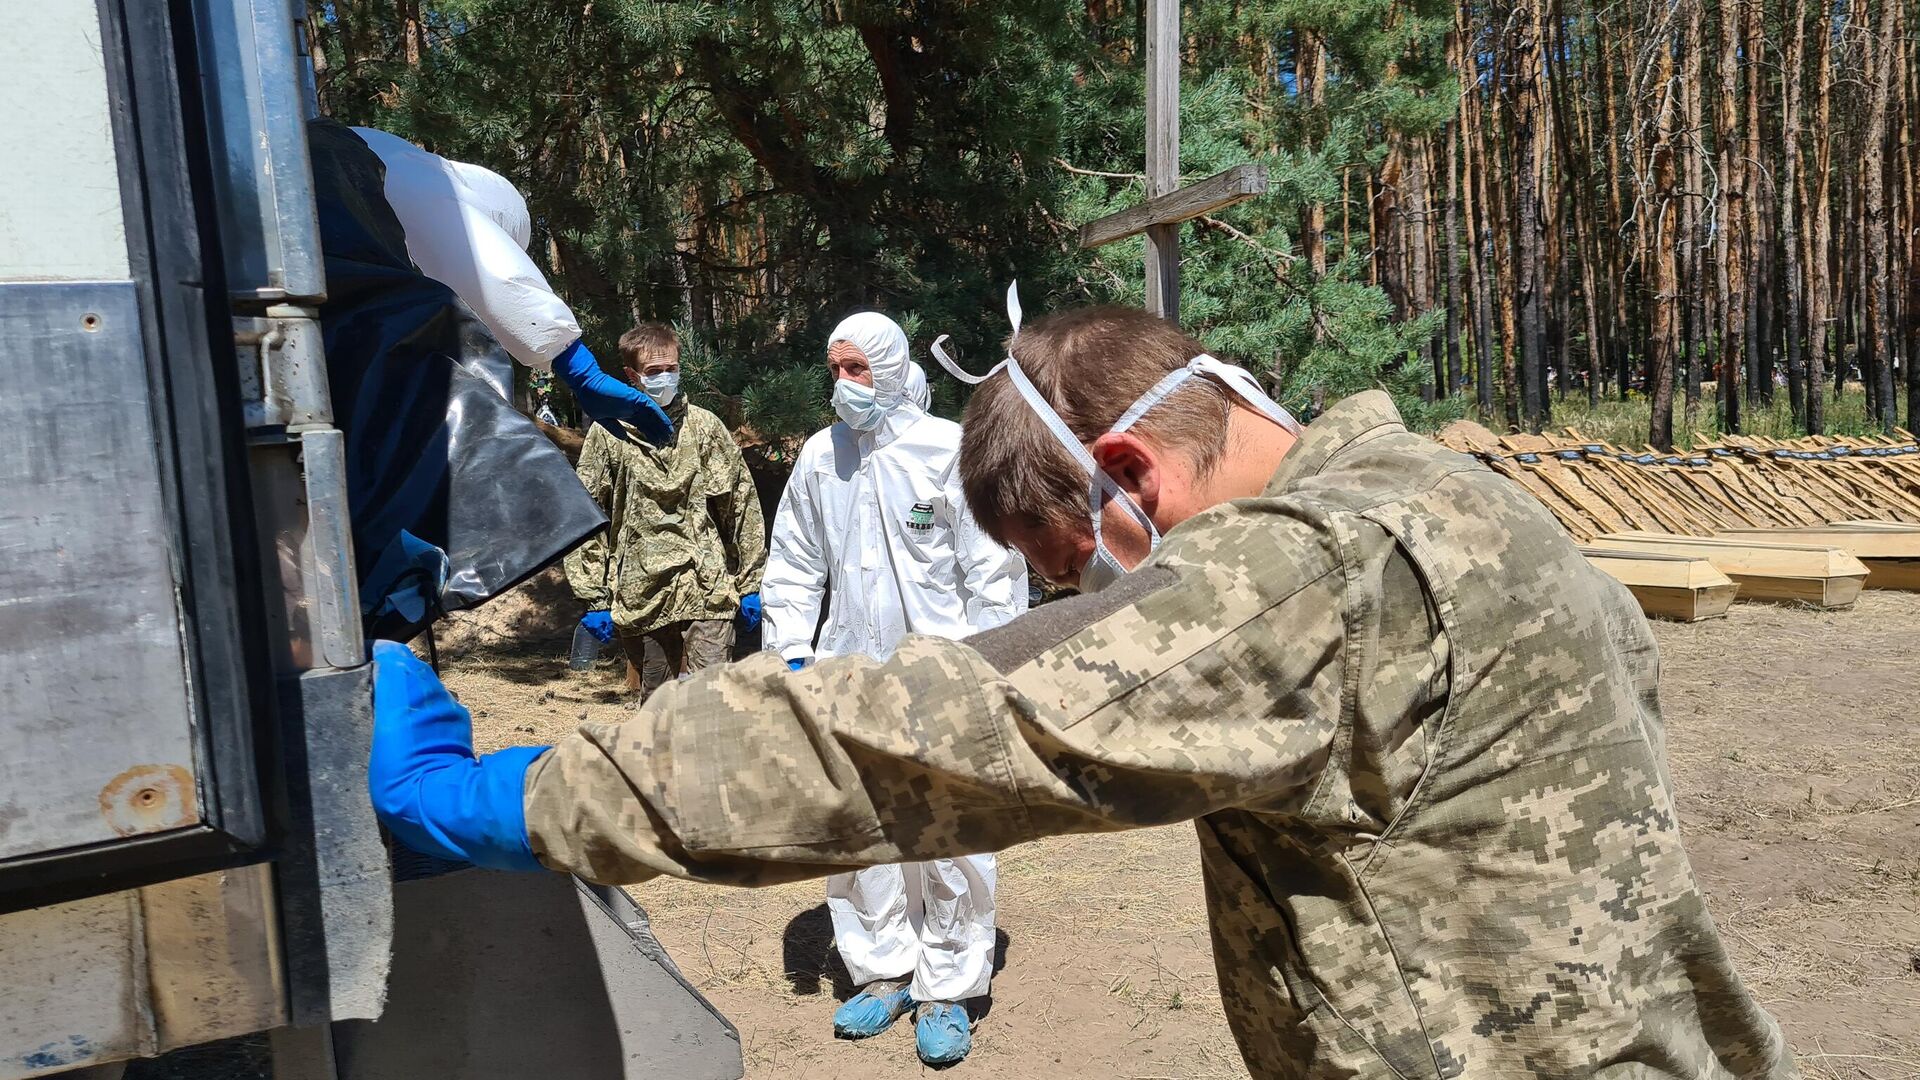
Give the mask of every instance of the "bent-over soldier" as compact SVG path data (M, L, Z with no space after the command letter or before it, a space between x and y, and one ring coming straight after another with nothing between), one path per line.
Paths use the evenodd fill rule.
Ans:
M1057 315L1015 333L1008 361L979 387L969 407L960 462L976 519L1054 581L1090 590L959 642L910 636L886 663L849 655L794 673L760 656L666 688L624 724L587 725L552 748L521 748L477 759L413 749L458 731L462 715L409 653L383 645L376 680L375 803L402 839L502 865L551 868L616 883L664 875L755 886L868 865L995 850L1049 835L1196 822L1225 1011L1255 1077L1788 1077L1797 1075L1777 1027L1738 980L1683 850L1667 773L1653 636L1626 589L1591 567L1537 501L1470 459L1408 432L1381 392L1344 399L1304 431L1240 369L1219 362L1167 322L1111 307ZM490 785L499 798L484 806L435 794Z

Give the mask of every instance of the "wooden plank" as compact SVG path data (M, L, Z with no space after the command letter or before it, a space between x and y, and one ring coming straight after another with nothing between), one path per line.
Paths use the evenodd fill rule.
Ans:
M1876 523L1868 526L1845 524L1800 528L1740 529L1721 530L1717 535L1742 542L1753 541L1836 547L1858 558L1920 558L1920 526L1891 523Z
M1589 488L1601 496L1632 529L1644 530L1656 527L1659 523L1646 509L1637 496L1610 474L1606 464L1587 461L1581 471L1582 479Z
M1723 616L1739 592L1739 585L1713 567L1709 560L1684 556L1583 547L1580 551L1597 568L1624 584L1648 616L1688 622Z
M1180 0L1147 0L1145 53L1146 81L1146 193L1148 200L1141 209L1152 210L1160 200L1178 195L1179 181L1180 112L1179 108ZM1145 308L1151 313L1177 322L1179 314L1179 235L1178 218L1154 216L1148 220L1145 259Z
M1614 455L1622 452L1620 448L1601 441L1599 445L1605 453L1598 461L1599 468L1632 497L1663 531L1683 534L1702 531L1700 517L1677 497L1670 484L1651 467L1619 461Z
M1565 480L1566 470L1547 460L1543 460L1537 464L1517 463L1519 468L1527 470L1571 508L1589 522L1592 527L1587 531L1588 535L1606 532L1619 531L1626 527L1617 518L1592 505Z
M1867 568L1857 559L1838 548L1697 536L1683 536L1649 533L1623 533L1596 537L1591 546L1612 550L1688 555L1709 559L1716 568L1741 586L1742 599L1797 600L1827 608L1847 607L1854 602L1867 576Z
M1760 493L1759 497L1782 506L1790 507L1805 524L1823 523L1831 519L1831 515L1803 490L1790 482L1776 470L1744 463L1739 474L1747 487L1752 491Z
M1145 231L1151 224L1173 225L1242 201L1264 192L1267 186L1266 166L1244 163L1207 179L1081 226L1078 243L1084 248L1100 246Z
M1736 539L1825 545L1838 548L1860 560L1869 571L1864 587L1875 589L1920 590L1920 526L1876 521L1794 529L1726 530L1718 535Z

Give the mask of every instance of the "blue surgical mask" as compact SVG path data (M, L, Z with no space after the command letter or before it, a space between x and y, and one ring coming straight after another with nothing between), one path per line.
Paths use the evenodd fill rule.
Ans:
M1098 592L1129 571L1103 542L1102 511L1107 502L1114 501L1143 528L1149 538L1149 553L1158 547L1161 536L1147 513L1095 462L1091 454L1030 381L1011 354L985 376L973 376L958 367L942 347L944 335L932 347L933 355L958 379L977 384L1004 367L1016 389L1057 440L1089 475L1089 512L1095 548L1079 572L1079 590L1086 593ZM1281 427L1297 436L1303 431L1296 418L1265 394L1249 372L1203 353L1168 374L1133 403L1108 430L1114 433L1124 432L1189 379L1209 376ZM1016 337L1023 318L1015 284L1008 290L1008 312Z
M872 387L848 380L836 380L832 403L835 413L849 426L860 431L869 431L877 427L883 420L888 410L878 402L875 391Z
M680 373L675 370L651 375L643 376L641 380L643 389L659 406L666 407L677 395L680 382Z

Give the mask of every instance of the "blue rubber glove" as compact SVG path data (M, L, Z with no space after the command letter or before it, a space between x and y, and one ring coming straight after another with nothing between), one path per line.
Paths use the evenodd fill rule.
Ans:
M602 643L612 642L615 635L614 625L611 619L610 610L590 610L578 621L595 639Z
M583 341L576 341L554 359L553 371L569 388L585 413L617 436L626 438L615 421L625 421L635 427L646 440L657 445L664 445L673 439L673 424L661 407L647 394L604 372Z
M787 661L790 671L797 672L807 666L808 662L805 658L794 658Z
M742 597L740 603L740 617L746 630L750 632L758 628L762 619L762 606L760 593L752 593Z
M549 747L516 747L477 758L473 755L470 713L456 702L433 671L400 642L374 642L373 731L368 783L377 818L407 847L426 854L501 870L542 870L531 850L525 827L524 794L526 771Z

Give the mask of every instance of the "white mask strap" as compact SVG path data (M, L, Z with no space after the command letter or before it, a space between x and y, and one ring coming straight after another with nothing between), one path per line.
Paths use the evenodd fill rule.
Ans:
M950 335L941 334L929 349L945 370L959 380L970 385L978 385L1014 361L1011 355L983 375L977 376L968 373L947 352L943 347ZM1017 280L1010 284L1007 293L1007 315L1014 335L1017 336L1023 321L1023 309L1018 295Z
M1100 509L1109 501L1117 500L1129 514L1152 536L1158 537L1157 530L1148 516L1096 462L1090 453L1034 386L1015 360L1010 359L1003 364L1012 383L1062 446L1067 450L1089 475L1088 496L1096 545L1102 534Z
M1220 380L1227 389L1243 398L1250 405L1290 433L1297 436L1303 431L1296 419L1283 407L1266 395L1252 375L1243 369L1220 361L1208 354L1200 354L1183 367L1170 372L1138 399L1122 415L1110 430L1114 432L1125 432L1147 412L1161 403L1189 378L1199 375L1210 375Z
M930 350L946 371L960 381L972 385L978 385L1007 365L1005 361L991 369L984 375L976 376L965 371L947 352L942 346L951 336L943 334L932 343Z

